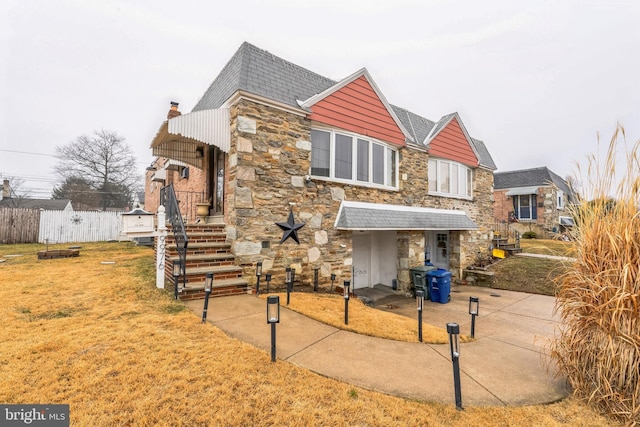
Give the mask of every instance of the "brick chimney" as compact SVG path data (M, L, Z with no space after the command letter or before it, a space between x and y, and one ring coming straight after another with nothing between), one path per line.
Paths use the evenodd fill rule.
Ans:
M181 115L181 113L182 112L178 111L178 107L179 103L177 102L171 101L171 106L169 111L167 115L167 119L172 119L170 118L176 117Z

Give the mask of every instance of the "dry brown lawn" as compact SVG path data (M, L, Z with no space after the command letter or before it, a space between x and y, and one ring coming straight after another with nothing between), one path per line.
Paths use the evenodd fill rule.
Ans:
M65 403L70 405L72 425L88 426L139 425L179 426L234 425L251 426L312 425L335 426L485 426L489 425L510 426L600 426L615 425L572 397L556 404L522 407L467 408L457 412L454 406L408 400L369 391L317 375L283 361L271 363L269 354L226 335L211 324L201 324L200 317L173 300L169 292L155 289L151 250L126 243L82 244L80 258L37 260L35 254L43 245L22 245L0 246L0 277L0 403ZM7 258L6 254L24 254L16 258Z
M571 242L566 242L557 240L545 239L522 239L519 241L524 252L538 254L569 257L576 257L575 245Z
M316 294L297 292L294 298L290 298L290 303L287 308L319 321L337 328L362 334L406 342L419 342L416 331L416 320L411 318L379 310L369 307L357 298L351 298L349 302L349 325L344 325L344 298L338 295L322 294ZM448 334L445 329L423 323L423 343L444 344L449 342ZM460 335L460 342L466 342L472 341L467 335ZM286 301L286 293L274 293L271 295L279 295L281 301ZM267 296L263 294L260 297L266 300Z

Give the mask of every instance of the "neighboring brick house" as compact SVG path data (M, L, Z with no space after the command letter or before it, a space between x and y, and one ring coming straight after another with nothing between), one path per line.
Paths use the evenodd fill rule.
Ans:
M492 236L492 196L494 163L483 142L469 136L457 112L433 122L389 103L365 68L338 82L329 79L277 57L250 44L244 42L189 114L180 115L175 104L151 145L158 159L147 173L145 208L152 211L157 210L159 186L172 183L177 191L201 192L210 205L211 213L225 222L228 241L248 280L254 280L255 262L263 261L263 271L279 279L288 265L296 268L296 277L309 284L315 267L326 284L332 272L337 275L337 283L350 278L353 270L355 288L384 284L390 287L396 278L401 289L411 289L410 269L428 260L460 277L462 270L472 262L478 250L489 247ZM282 230L274 223L286 221L291 208L297 222L306 223L299 231L300 245L289 240L281 244ZM166 166L181 161L176 171Z
M567 208L575 199L574 193L566 181L546 167L494 173L494 217L497 221L524 224L528 230L537 227L539 231L544 232L558 233L573 225L572 219L568 212Z

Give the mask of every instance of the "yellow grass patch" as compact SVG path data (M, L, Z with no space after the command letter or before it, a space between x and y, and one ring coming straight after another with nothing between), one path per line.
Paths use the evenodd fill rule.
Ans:
M558 256L569 257L573 257L576 255L574 245L570 242L566 242L557 240L543 239L520 239L520 245L524 252L529 253Z
M338 295L316 294L297 292L290 299L290 303L287 308L324 323L337 328L366 335L406 342L418 342L417 331L417 320L369 307L357 298L350 298L349 303L349 325L344 325L344 298ZM443 329L423 322L423 343L444 344L449 342L448 333ZM276 293L280 298L281 303L286 301L286 293ZM460 335L461 342L468 342L472 340L466 335ZM261 298L266 299L266 295L260 295Z
M219 426L311 425L334 426L473 426L502 425L575 426L614 425L573 398L551 405L509 408L469 408L460 412L453 406L420 402L383 395L314 374L286 362L271 363L269 353L229 337L211 324L201 324L200 317L172 299L171 292L155 289L152 251L126 243L83 244L78 258L37 260L36 253L43 245L0 246L0 255L22 252L25 256L0 263L0 403L65 403L70 405L71 425L86 426ZM103 260L115 260L116 264L102 265Z

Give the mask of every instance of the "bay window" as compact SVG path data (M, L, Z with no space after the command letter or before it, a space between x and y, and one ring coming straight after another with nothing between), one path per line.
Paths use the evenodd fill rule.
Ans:
M473 179L473 170L459 163L453 161L434 159L429 159L428 164L428 189L430 194L444 196L470 199L472 197Z
M311 169L310 174L315 177L321 177L359 184L397 188L397 164L398 158L396 150L385 144L362 136L341 131L335 131L311 129Z

